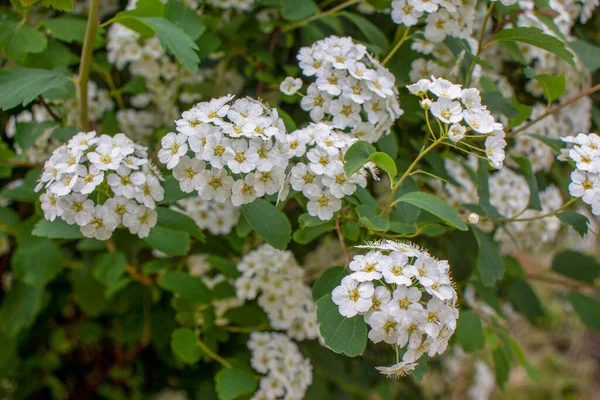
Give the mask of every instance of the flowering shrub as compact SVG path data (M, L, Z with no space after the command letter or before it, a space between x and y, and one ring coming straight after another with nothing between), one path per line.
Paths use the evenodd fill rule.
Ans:
M598 108L600 49L598 1L466 0L208 0L13 0L0 8L0 112L3 129L0 164L0 398L201 399L544 398L599 397L593 380L598 371L591 330L600 330L600 266L597 242L600 210L600 146Z

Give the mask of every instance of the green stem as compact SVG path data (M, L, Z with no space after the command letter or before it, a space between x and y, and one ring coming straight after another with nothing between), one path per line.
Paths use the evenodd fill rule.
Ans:
M525 218L508 218L498 219L494 222L522 222L533 221L542 219L553 216L563 210L567 208L580 199L578 198L573 198L562 206L555 210L551 212L533 217Z
M93 46L98 26L98 20L99 0L90 0L88 19L84 40L80 64L78 82L78 87L80 106L80 125L83 131L89 131L90 127L88 113L88 84L90 68L92 63Z
M482 45L486 27L489 19L492 14L493 10L494 10L495 2L492 2L486 12L483 22L479 39L478 44L476 55L479 56L482 50ZM465 82L465 86L468 87L472 79L472 75L476 62L474 58L471 62L466 78Z
M198 337L197 340L197 345L210 357L214 360L218 362L222 365L227 368L232 368L232 365L226 360L217 354L213 351Z
M403 35L393 48L381 63L384 67L385 66L401 46L407 41L409 37L410 27L407 27L404 32Z
M327 11L317 13L304 19L299 21L282 27L281 32L287 32L296 29L305 25L311 22L319 19L333 14L340 11L361 1L362 0L349 0Z

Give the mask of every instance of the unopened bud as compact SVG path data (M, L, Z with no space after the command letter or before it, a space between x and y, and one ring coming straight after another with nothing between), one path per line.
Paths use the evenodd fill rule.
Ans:
M475 213L471 213L470 215L469 213L468 219L469 223L474 225L478 223L480 219L480 217L479 215Z

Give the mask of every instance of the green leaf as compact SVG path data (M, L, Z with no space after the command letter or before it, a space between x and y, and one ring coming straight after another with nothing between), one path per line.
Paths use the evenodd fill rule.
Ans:
M325 221L328 223L322 225L302 228L298 230L293 233L293 240L297 243L302 244L306 244L310 243L322 235L334 229L333 221Z
M151 17L138 18L148 25L153 28L160 42L164 48L175 56L179 62L192 72L196 72L199 61L198 55L193 51L199 48L190 37L180 28L171 22L163 18Z
M269 322L268 318L262 308L254 304L246 304L244 306L227 310L224 314L223 317L234 324L247 327L260 326L268 326Z
M70 225L60 218L56 218L54 221L50 221L43 219L38 222L37 223L32 231L32 235L40 237L44 237L54 239L80 239L84 237L81 232L79 226L75 225Z
M588 229L589 219L585 216L581 214L574 212L561 212L556 215L563 224L571 226L582 238L588 233Z
M555 76L546 74L542 74L534 77L540 84L544 90L545 96L549 104L558 99L566 92L566 80L564 76Z
M16 68L12 69L4 69L0 70L0 92L2 95L0 98L0 109L7 110L20 105L26 106L40 95L48 90L69 84L69 80L67 76L55 71L50 71L41 69L25 68Z
M283 18L289 21L298 21L315 14L319 11L319 9L313 0L281 0L281 11Z
M492 42L499 42L506 41L511 42L515 41L532 45L550 52L556 55L566 61L573 66L575 66L572 53L567 50L564 43L555 37L544 33L541 29L530 27L516 27L514 28L501 30L500 32L493 37Z
M513 97L511 100L511 106L518 111L515 117L511 118L509 124L509 129L519 125L528 119L531 115L533 108L532 106L522 104L518 101L517 97L513 95Z
M569 43L569 45L575 52L585 67L591 71L589 72L593 72L600 68L600 47L589 43L585 41L581 40L576 40Z
M291 225L287 217L283 212L267 201L260 197L251 203L242 205L242 210L250 226L264 239L272 246L277 249L284 250L291 239Z
M367 326L362 316L358 315L352 318L346 318L339 314L338 307L333 301L330 294L322 297L317 303L317 317L319 324L319 331L324 340L326 346L333 351L339 354L343 354L350 357L355 357L363 354L367 343Z
M539 193L537 181L535 174L534 174L531 162L528 157L522 156L517 157L512 157L514 161L518 164L523 174L528 185L530 190L528 208L535 210L541 211L542 209Z
M148 237L144 238L145 242L155 249L172 256L184 256L189 252L190 246L190 237L187 233L164 227L159 225L151 229Z
M38 198L38 194L33 190L37 184L37 180L40 175L41 171L39 168L35 168L28 171L23 180L19 185L6 185L0 192L0 197L7 199L25 202L35 202Z
M524 368L528 375L533 381L537 381L537 372L534 367L530 364L525 355L523 350L519 344L513 339L509 337L508 341L510 348L517 359L517 360Z
M164 289L178 294L183 298L191 301L198 305L209 303L211 298L210 291L199 277L192 276L187 273L179 271L170 271L160 277L157 282L158 286Z
M344 155L345 162L344 166L344 170L347 176L351 176L360 170L366 162L368 162L369 158L372 154L376 152L375 148L372 145L365 141L358 141L351 145L348 149Z
M536 294L528 283L521 279L517 279L510 283L508 290L508 296L516 310L517 311L525 316L530 323L535 324L539 322L539 319L545 316L542 306Z
M467 231L468 227L462 220L455 209L443 200L429 194L422 192L411 192L400 197L399 202L411 204L424 210L436 216L451 226L463 231Z
M307 213L302 213L298 218L298 222L302 228L311 227L315 227L321 225L327 224L329 221L324 221L315 216L311 216L311 215Z
M356 208L359 218L358 223L366 228L374 231L378 231L385 232L389 230L390 226L390 222L384 217L378 215L377 210L374 206L364 204L360 205Z
M68 67L79 63L79 57L70 51L69 47L53 39L49 39L47 48L40 53L28 53L24 61L23 66L32 68L37 67L49 70L61 67Z
M562 149L566 147L566 143L559 139L556 139L543 136L535 134L527 134L530 136L542 142L550 147L554 150L558 152Z
M157 207L158 219L158 225L178 231L186 232L195 238L201 241L205 241L205 236L200 227L196 223L195 221L186 215L165 207Z
M324 271L319 279L314 283L312 290L312 299L316 302L323 297L330 294L335 287L339 286L341 281L343 277L347 275L346 267L340 266L335 266L337 267L332 267Z
M56 121L45 121L40 123L35 122L27 123L17 123L16 128L15 139L21 149L25 150L33 146L38 138L44 131L57 125Z
M32 241L28 241L17 248L12 260L13 272L15 276L27 284L33 286L43 286L56 277L62 269L62 256L60 250L56 244L50 240L42 239L37 239Z
M143 93L146 87L146 82L145 78L140 76L136 76L125 85L121 88L121 92L126 93L134 94L138 94Z
M162 185L164 189L165 193L164 199L158 204L171 204L176 202L182 199L187 198L194 196L194 193L185 193L181 191L179 183L173 176L168 176L170 177L166 178Z
M479 249L477 260L477 267L480 273L482 283L486 286L491 286L498 280L502 278L504 270L504 264L497 245L491 236L473 225L471 229L473 232L477 242Z
M127 267L127 259L124 253L118 251L101 254L96 260L92 268L92 274L95 279L105 285L107 289L106 292L108 298L118 289L121 288L123 281L123 276Z
M220 400L233 400L243 395L247 395L252 393L256 390L258 383L254 378L252 373L243 369L235 368L222 368L215 376L216 391Z
M183 3L175 0L169 0L164 8L164 14L165 18L173 23L180 28L194 41L200 37L206 30L206 27L198 14Z
M75 127L69 126L65 126L67 127L58 127L53 130L51 135L52 137L60 142L65 143L69 140L76 134L78 133L78 129Z
M575 311L579 316L585 325L597 331L600 331L600 302L585 295L579 292L569 292L568 298L572 305Z
M455 334L457 342L461 346L463 350L469 353L474 352L483 348L485 343L485 339L481 319L472 311L461 311Z
M193 364L199 361L203 354L202 350L198 347L196 334L192 330L185 328L178 328L173 331L171 338L171 347L175 355L184 362L189 364Z
M503 389L509 377L510 365L510 360L507 355L505 351L500 347L493 350L493 358L495 366L496 383Z
M74 0L41 0L41 5L45 7L52 8L56 10L61 11L69 12L73 10L73 6Z
M24 329L30 327L34 322L42 306L42 301L45 290L41 287L28 286L17 282L8 293L3 295L2 304L0 308L0 322L2 329L7 336L13 337Z
M487 161L480 159L478 168L477 173L477 192L479 199L480 205L483 210L489 216L495 219L502 218L502 216L497 210L490 202L489 185L489 165Z
M361 32L366 38L368 43L376 45L381 50L375 54L385 54L389 45L386 35L380 30L378 26L363 16L343 11L338 14L351 21Z
M0 45L6 57L10 59L17 59L22 60L29 53L41 53L47 46L47 38L41 33L23 23L7 20L0 23Z
M567 250L556 255L553 261L551 270L555 272L576 280L588 283L593 282L600 276L600 265L593 256L569 250Z
M391 181L396 177L397 173L397 169L396 165L394 161L390 156L385 153L381 152L377 152L369 155L368 161L373 161L378 167L386 172L389 176Z
M356 221L350 220L346 220L342 225L342 231L343 237L353 241L359 240L358 239L360 235L360 228ZM392 223L393 222L390 222L390 227Z
M208 262L211 266L213 268L232 278L237 278L242 275L237 269L236 264L230 260L226 258L219 256L210 254L206 258L206 262Z
M68 43L74 43L72 42L83 44L87 25L87 19L63 15L52 19L48 19L42 22L42 25L49 30L51 36L61 41ZM96 34L95 43L100 43L103 31L102 29L98 29Z

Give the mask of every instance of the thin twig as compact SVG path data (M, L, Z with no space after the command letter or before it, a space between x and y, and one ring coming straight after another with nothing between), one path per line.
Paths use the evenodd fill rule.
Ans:
M346 244L345 244L343 235L341 229L339 218L336 218L336 222L335 222L338 238L348 264L349 264L351 260Z
M39 97L38 95L38 99L40 103L52 117L55 121L62 124L62 118L53 110L51 108L45 100L41 94Z
M273 55L276 46L277 40L278 37L281 31L280 27L276 27L272 33L271 36L269 43L268 51L269 55ZM260 80L257 86L256 95L257 98L261 96L263 93L265 86L265 82L262 80ZM259 68L261 71L267 69L264 66Z

